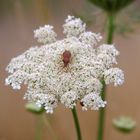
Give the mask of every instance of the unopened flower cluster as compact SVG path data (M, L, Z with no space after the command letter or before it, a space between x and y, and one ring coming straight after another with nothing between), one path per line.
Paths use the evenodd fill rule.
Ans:
M101 97L102 84L102 80L104 80L106 84L114 83L114 86L122 85L124 81L124 75L122 70L112 66L117 63L116 58L119 54L118 50L116 49L114 45L108 45L106 44L98 45L102 38L101 34L97 34L92 32L86 31L86 24L82 22L81 18L76 18L72 16L68 16L63 26L64 29L63 32L66 36L63 40L57 40L57 34L53 31L53 26L47 25L38 29L34 31L34 37L37 38L38 42L43 43L43 45L39 47L37 46L33 47L26 51L22 54L17 57L13 58L9 64L6 69L10 75L6 80L6 84L11 86L15 89L20 89L22 84L27 84L27 91L23 97L30 102L34 102L38 105L44 107L47 113L53 113L53 111L58 105L60 103L64 104L68 108L73 108L77 103L81 104L83 110L87 110L89 108L92 110L97 110L101 107L105 107L107 101L103 101Z

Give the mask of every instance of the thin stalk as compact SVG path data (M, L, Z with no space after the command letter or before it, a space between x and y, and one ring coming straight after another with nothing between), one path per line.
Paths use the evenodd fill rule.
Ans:
M52 127L48 119L47 117L46 119L46 114L44 112L43 117L43 121L51 135L52 135L53 139L54 140L58 140L55 133L54 132Z
M79 122L78 117L75 106L73 109L71 109L72 112L75 125L75 127L77 134L77 140L82 140L81 132Z
M41 114L37 116L37 122L36 133L35 140L42 140L42 133L44 125L43 126L42 114Z
M115 14L108 14L107 21L107 31L106 29L107 33L107 44L111 44L113 40L115 28ZM97 140L103 140L104 135L104 131L105 115L105 108L101 108L99 112L99 116L98 127ZM101 92L101 96L104 101L106 98L106 86L104 81L103 79L102 84L103 86Z
M105 108L101 108L99 111L99 116L98 125L98 129L97 140L103 140L104 132L104 127L105 113ZM105 99L105 93L106 89L105 91L106 87L104 80L103 79L102 84L103 86L101 92L101 96L104 101Z
M107 31L106 29L107 33L107 44L112 44L113 39L114 35L115 27L115 22L116 14L110 14L109 12L107 22Z

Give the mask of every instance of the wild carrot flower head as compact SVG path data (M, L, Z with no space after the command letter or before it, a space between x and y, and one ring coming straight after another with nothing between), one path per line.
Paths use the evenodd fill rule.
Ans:
M35 102L39 106L43 106L47 113L53 113L54 108L58 107L58 103L62 103L68 108L73 108L79 102L81 103L83 110L87 110L89 108L93 110L97 110L101 107L105 107L106 103L107 102L102 100L100 93L102 89L102 83L103 78L106 84L114 83L115 86L123 84L124 80L124 76L123 71L118 68L113 68L113 64L117 64L116 58L119 54L118 50L116 49L114 45L109 45L105 44L98 46L98 42L102 39L101 35L92 32L86 31L86 24L81 21L81 19L72 16L68 16L63 26L64 30L65 38L61 40L56 39L57 34L53 31L53 27L49 25L46 25L34 31L34 35L38 42L43 43L43 45L39 47L35 46L26 51L22 54L17 57L13 58L9 64L6 69L10 75L6 80L6 85L11 85L15 89L20 89L22 84L27 85L27 91L23 97L30 102Z

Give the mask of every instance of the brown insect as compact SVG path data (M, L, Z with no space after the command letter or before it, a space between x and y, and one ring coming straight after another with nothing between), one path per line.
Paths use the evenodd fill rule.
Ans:
M80 102L80 105L83 106L84 106L83 102Z
M71 59L71 52L66 50L65 50L62 55L62 60L64 64L64 68L65 66L66 68L69 63Z

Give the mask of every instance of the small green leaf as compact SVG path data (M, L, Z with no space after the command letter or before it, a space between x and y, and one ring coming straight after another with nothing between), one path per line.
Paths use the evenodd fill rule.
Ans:
M118 130L125 133L129 133L133 131L135 129L136 125L136 121L135 121L131 118L126 116L122 116L118 118L113 120L113 126Z

